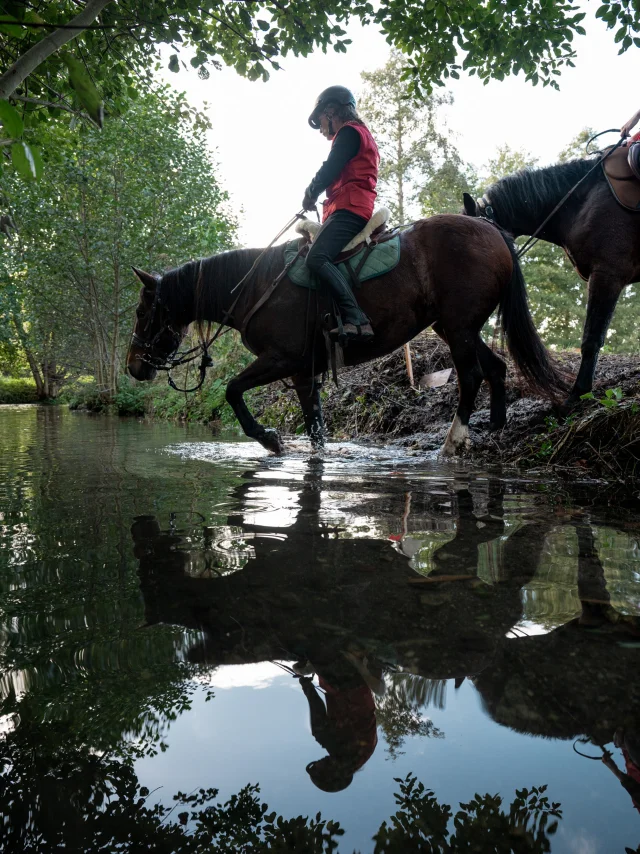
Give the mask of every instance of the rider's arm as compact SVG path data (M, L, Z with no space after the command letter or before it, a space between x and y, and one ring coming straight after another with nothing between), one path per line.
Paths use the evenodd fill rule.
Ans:
M621 136L624 137L628 136L633 128L637 123L640 119L640 109L621 127L620 132Z
M345 126L338 131L328 157L313 179L306 191L307 196L315 201L318 197L332 182L336 180L348 162L358 153L360 146L360 135L352 126Z

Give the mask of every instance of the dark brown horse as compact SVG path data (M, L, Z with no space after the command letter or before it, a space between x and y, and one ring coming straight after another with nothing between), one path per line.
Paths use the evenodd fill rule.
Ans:
M533 325L526 300L526 288L511 239L490 223L454 215L442 215L419 221L401 234L401 261L394 270L363 285L358 298L377 332L373 343L350 342L344 353L347 366L363 363L394 351L431 324L449 345L458 376L460 402L442 451L453 455L468 445L468 422L483 378L491 387L491 426L503 427L506 417L504 380L506 365L482 340L479 333L488 317L499 305L509 348L520 371L535 389L551 397L561 385ZM319 326L316 293L300 288L284 278L268 301L252 316L246 329L244 319L284 267L283 245L266 251L226 324L241 332L256 360L228 383L226 397L247 436L255 439L270 451L281 454L283 447L278 433L257 423L242 398L247 390L292 376L304 416L306 429L314 444L322 444L323 430L319 391L321 375L327 368L327 353ZM198 321L222 322L234 299L233 289L251 268L262 250L236 250L184 265L159 277L135 270L143 285L127 365L133 378L149 381L179 345L190 323Z
M539 235L542 239L562 247L580 276L588 282L588 306L581 347L582 359L578 375L563 408L567 412L592 388L598 357L620 293L626 285L640 281L640 214L623 208L615 199L599 166L553 216ZM494 221L515 237L533 234L569 190L595 166L596 159L587 158L538 169L526 169L500 180L489 187L478 203L465 193L465 211L471 215L483 214L490 204Z

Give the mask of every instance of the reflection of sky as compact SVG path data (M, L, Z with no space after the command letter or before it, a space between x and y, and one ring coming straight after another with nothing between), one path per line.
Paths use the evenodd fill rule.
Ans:
M222 801L252 781L260 784L262 799L285 816L322 814L340 821L347 832L340 842L340 853L358 849L364 854L372 851L371 836L394 810L395 778L413 772L443 802L454 806L478 793L501 791L507 805L518 787L548 784L550 800L561 800L564 816L551 850L556 854L587 850L607 854L637 843L638 819L629 797L602 763L589 761L574 753L570 743L521 735L494 723L482 710L480 699L469 681L456 691L451 681L447 684L446 709L429 708L429 716L444 733L444 739L409 738L395 762L389 761L382 734L376 751L346 790L332 794L316 790L305 771L306 764L325 755L310 732L307 703L295 679L271 664L220 667L211 675L216 697L205 703L203 691L194 698L192 711L179 717L170 729L168 752L137 762L140 783L152 790L162 785L156 796L168 803L176 790L190 791L195 787L219 787ZM573 847L576 839L582 840L582 848Z
M235 688L246 688L261 689L269 687L274 684L283 673L281 669L271 662L260 662L237 665L222 666L213 670L199 681L205 683L208 687L220 690L227 690Z

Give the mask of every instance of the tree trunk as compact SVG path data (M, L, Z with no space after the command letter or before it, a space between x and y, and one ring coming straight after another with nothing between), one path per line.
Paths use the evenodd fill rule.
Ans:
M0 76L0 99L8 99L13 93L36 68L68 42L72 40L82 33L84 28L93 23L100 13L112 0L88 0L83 11L67 23L65 27L54 31L34 45Z
M47 396L45 390L42 376L36 359L30 347L21 322L13 313L11 317L22 348L25 354L36 385L36 391L38 399L44 400Z
M397 197L399 224L404 224L404 166L403 161L404 157L403 150L403 143L404 129L400 112L398 116L397 141Z

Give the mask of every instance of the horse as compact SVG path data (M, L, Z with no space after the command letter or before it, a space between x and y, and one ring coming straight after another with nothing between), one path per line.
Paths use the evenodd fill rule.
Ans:
M563 248L580 277L588 283L588 304L581 345L581 364L572 389L560 408L565 415L579 402L581 396L592 390L598 358L620 293L625 286L640 281L640 214L625 208L614 198L602 170L594 158L586 158L541 168L522 170L491 185L476 203L469 194L464 193L464 207L467 215L478 216L488 213L493 221L514 236L532 235L563 198L581 179L585 179L552 217L540 233L540 238Z
M401 232L400 263L391 271L363 285L357 298L374 325L375 337L371 342L350 341L344 349L345 366L357 365L391 353L431 325L449 346L458 377L459 403L441 452L451 456L470 446L468 423L481 382L486 378L491 390L490 429L501 429L506 421L505 362L484 343L479 331L498 306L508 346L519 371L536 392L555 399L563 383L536 331L527 304L526 287L511 238L489 222L458 215L438 215L417 221ZM285 449L277 431L260 425L248 409L242 395L250 389L292 377L312 446L322 446L324 438L320 394L323 373L327 371L329 359L322 329L318 294L295 285L286 276L256 313L255 307L284 269L284 244L269 249L236 249L184 265L159 276L133 268L142 285L127 363L129 372L136 380L149 381L178 349L191 323L207 321L224 324L242 332L244 343L257 359L228 383L225 396L246 435L278 455ZM245 287L234 294L234 288L251 271Z

